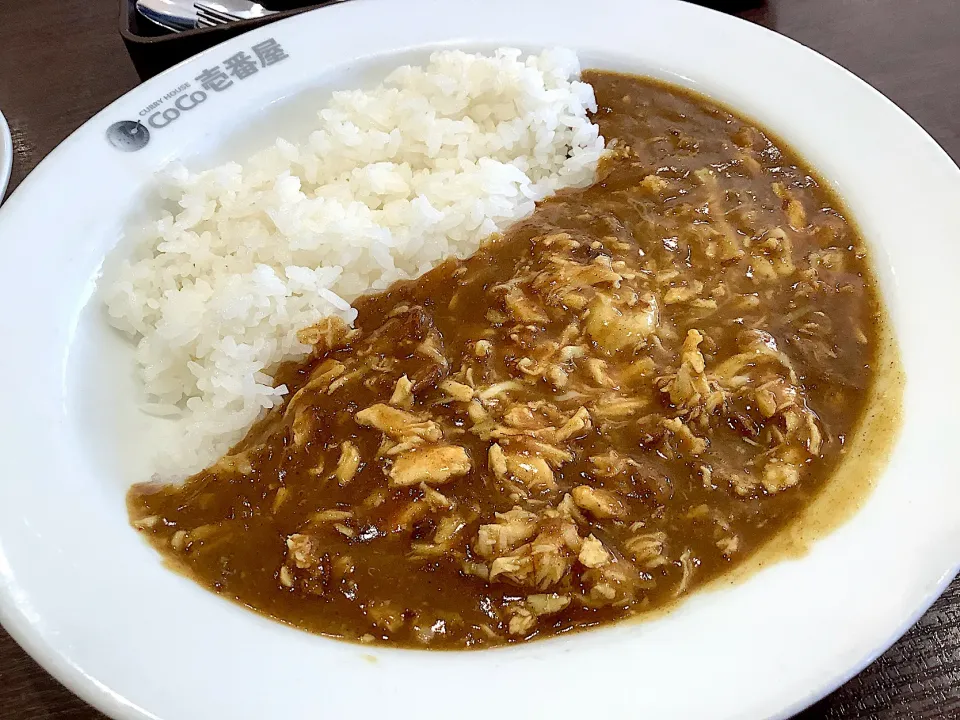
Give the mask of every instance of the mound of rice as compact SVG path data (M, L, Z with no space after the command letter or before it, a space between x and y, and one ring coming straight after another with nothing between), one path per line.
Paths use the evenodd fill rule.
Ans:
M177 418L179 442L165 454L158 471L169 475L197 471L238 440L263 410L280 402L287 388L273 386L271 372L280 361L301 357L310 349L298 342L295 332L332 313L353 322L352 298L419 275L449 256L468 257L487 236L532 213L535 201L560 188L591 183L604 143L586 113L596 108L592 87L578 81L580 66L574 53L558 49L523 58L519 50L503 49L488 57L449 50L433 54L425 67L401 66L374 90L335 92L306 143L297 145L280 139L242 164L230 163L195 174L180 166L170 172L163 191L167 211L148 228L137 257L107 281L105 297L110 322L137 338L136 360L145 386L148 411Z

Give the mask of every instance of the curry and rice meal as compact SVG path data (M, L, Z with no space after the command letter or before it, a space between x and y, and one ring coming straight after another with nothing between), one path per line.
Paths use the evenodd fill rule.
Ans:
M403 68L371 93L339 93L321 115L323 126L304 147L282 142L244 167L233 165L195 176L179 170L174 211L158 221L146 255L124 267L108 301L114 322L139 335L138 360L156 412L177 413L190 453L172 460L190 477L135 485L127 498L132 523L175 568L225 597L300 628L361 643L452 649L495 646L607 623L664 606L745 560L794 518L829 481L866 409L884 315L863 242L838 201L794 152L761 128L695 93L645 78L578 68L575 57L558 51L524 59L515 51L487 57L438 52L426 68Z

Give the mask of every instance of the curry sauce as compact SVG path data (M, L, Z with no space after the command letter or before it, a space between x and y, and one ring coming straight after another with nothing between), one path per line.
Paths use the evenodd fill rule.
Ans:
M276 378L290 389L284 404L270 411L228 455L180 485L138 484L127 497L132 522L172 564L217 593L300 628L354 641L447 649L493 646L594 626L661 607L745 560L795 517L828 482L861 418L873 381L882 309L861 238L836 199L794 153L762 129L698 95L648 79L590 70L583 79L593 85L600 108L595 116L610 149L591 188L564 191L540 203L535 213L464 260L450 260L420 278L359 300L353 329L332 317L300 333L315 349L309 360L281 368Z

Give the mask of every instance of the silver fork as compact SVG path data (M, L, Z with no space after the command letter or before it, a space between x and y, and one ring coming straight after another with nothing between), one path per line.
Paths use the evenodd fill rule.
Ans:
M274 14L278 11L268 9L257 3L246 0L196 0L194 7L197 13L197 27L210 27L240 20L256 19ZM340 3L348 0L323 0L322 2L311 4L302 10L314 9Z
M194 7L197 12L197 27L211 27L227 23L264 17L274 14L276 11L268 9L257 3L246 0L198 0L194 3Z

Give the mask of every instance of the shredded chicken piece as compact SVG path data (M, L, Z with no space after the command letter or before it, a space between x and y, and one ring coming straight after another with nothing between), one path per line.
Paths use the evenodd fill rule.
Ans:
M707 190L710 198L708 202L713 231L719 236L720 246L718 257L720 261L734 260L743 256L742 242L737 232L726 218L723 199L716 175L711 168L703 168L694 172L694 176L702 183Z
M271 513L276 514L289 496L289 488L282 486L277 491L271 506Z
M800 476L799 462L794 460L795 455L791 453L784 453L779 457L771 458L764 467L761 482L764 489L767 493L773 494L795 486L799 482Z
M309 517L309 524L314 525L330 522L337 522L351 519L353 516L353 512L349 510L329 509L312 513Z
M476 357L481 358L486 358L491 354L492 348L492 344L487 340L478 340L474 346L474 352Z
M561 517L572 521L579 524L587 524L587 519L580 510L569 493L565 493L563 497L557 506L557 511Z
M688 302L698 297L703 290L703 283L695 280L692 284L672 287L664 294L664 304L669 305Z
M342 487L349 483L355 476L359 468L361 460L359 452L356 446L351 441L344 441L341 445L341 452L335 473L338 482Z
M514 428L528 430L534 430L541 429L549 425L549 421L544 415L535 413L533 408L527 404L516 404L509 409L503 416L503 420L506 425Z
M535 454L545 459L554 469L558 469L563 465L573 460L573 455L569 451L551 444L532 438L525 438L515 443L530 453Z
M721 551L725 557L731 557L738 551L740 542L738 537L735 535L727 535L718 539L715 544Z
M403 626L404 622L403 608L394 603L383 601L377 601L369 604L365 612L375 627L391 633L395 633Z
M420 488L424 495L424 501L437 509L451 509L456 505L450 498L431 487L425 483L421 483Z
M554 593L548 594L531 594L526 597L525 602L528 608L537 616L553 614L559 612L569 606L571 600L570 596Z
M640 567L646 570L650 570L670 563L664 554L667 535L661 531L642 533L629 538L624 544L625 549L631 554L634 561Z
M571 570L579 548L579 537L574 526L567 523L552 522L548 524L528 543L516 549L509 555L504 555L493 560L490 570L490 582L500 577L520 586L534 587L543 590L558 584ZM570 548L572 540L577 547Z
M586 321L586 331L601 349L611 354L638 345L653 333L659 322L659 309L654 295L644 296L642 304L635 307L618 307L608 295L598 294L589 305Z
M301 343L314 346L314 354L321 355L345 347L353 335L357 334L342 319L336 316L327 316L314 325L300 330L297 334L297 338Z
M405 411L394 408L384 404L376 404L356 413L355 420L359 425L374 427L393 439L401 442L416 439L428 442L438 442L442 436L441 428L436 422Z
M488 463L495 476L502 481L515 480L529 489L556 489L557 485L550 465L544 458L534 455L524 453L520 454L506 454L499 444L494 443L490 448L488 454Z
M536 626L536 615L529 609L525 607L518 607L513 610L508 623L508 631L513 635L523 636L529 634Z
M771 254L770 258L775 272L778 276L787 276L793 274L796 269L793 259L793 244L791 238L782 228L776 227L769 231L761 245L763 249L768 250ZM802 215L798 217L795 210L791 222L797 221L802 224L793 228L798 230L805 222L802 216L803 212L802 205L798 205Z
M783 209L787 216L790 226L795 230L802 230L807 224L806 213L802 203L791 195L782 183L773 183L772 187L775 193L783 202Z
M742 335L741 342L744 351L727 359L712 369L712 374L721 384L729 386L736 385L735 380L746 367L763 362L772 362L781 364L789 373L789 379L792 384L796 385L798 381L797 376L789 357L779 350L775 340L768 333L761 331L751 331Z
M692 583L695 572L700 562L694 558L690 549L686 549L681 555L679 562L683 573L679 584L673 594L678 597L686 592Z
M323 362L311 373L310 380L292 397L287 406L286 412L288 416L296 413L301 405L311 393L328 391L334 381L342 376L346 370L346 366L339 361L328 359Z
M397 381L392 395L390 399L390 404L396 407L407 410L413 407L414 400L413 389L413 384L406 375L402 375Z
M519 507L515 507L506 513L496 513L496 523L480 525L474 547L479 556L488 559L493 559L514 549L533 536L536 531L538 520L538 516Z
M611 393L601 396L591 407L592 414L599 420L625 420L635 417L649 405L649 401L642 397L626 397L618 393Z
M524 385L518 381L507 380L489 386L479 393L480 400L489 400L493 398L498 398L506 395L511 391L520 390L524 390Z
M634 600L638 584L638 575L636 569L629 563L619 560L615 560L594 568L590 568L583 573L582 580L589 589L583 599L584 604L592 606L617 605L621 606L626 605Z
M507 455L506 460L508 472L525 486L531 489L535 488L556 489L557 485L552 471L548 463L542 457L527 455Z
M441 382L439 387L444 393L452 399L459 402L468 402L473 399L474 390L468 385L448 379Z
M519 287L514 286L509 289L504 297L504 301L509 312L519 321L525 323L543 323L548 322L549 318L539 305L523 292Z
M602 519L620 517L625 514L626 509L622 501L613 493L609 491L590 487L585 485L574 487L571 493L572 497L577 506L581 508L594 517Z
M743 497L747 497L755 494L759 486L759 481L750 475L739 473L732 473L727 476L730 486L737 495Z
M591 456L589 460L594 469L592 475L596 477L607 478L611 478L629 472L631 468L636 467L637 463L630 459L624 457L614 450L611 450L601 455Z
M677 438L681 445L683 450L694 456L702 454L707 448L707 441L703 438L696 436L684 422L679 418L665 419L662 422L663 427L673 434Z
M479 578L485 582L489 580L489 567L482 563L466 560L464 560L461 565L461 571L466 575L471 575Z
M669 394L670 402L679 409L689 411L696 408L711 395L711 388L704 373L705 363L703 356L699 350L699 346L703 341L703 335L698 331L693 329L688 331L682 347L680 367L675 376L666 383L663 390Z
M582 407L558 429L555 436L558 441L562 442L581 435L586 431L590 429L592 425L590 415L586 408Z
M488 452L488 463L490 468L498 479L503 480L508 479L508 470L504 452L499 444L493 443Z
M583 540L578 557L579 562L586 567L591 568L597 568L609 562L611 558L611 555L597 538L591 534Z
M438 523L432 541L428 543L422 542L416 542L411 545L412 555L420 558L455 557L454 547L457 543L459 533L466 527L463 519L457 515L451 515L442 518Z
M446 483L469 472L471 468L470 458L463 447L449 445L441 445L415 449L399 455L389 473L390 483L392 487L403 487L421 484L437 485Z
M778 410L777 398L770 389L761 387L757 389L754 393L755 402L758 409L765 418L770 418L774 416Z
M319 539L311 535L299 534L292 534L286 538L287 558L296 568L305 569L316 566L319 562L322 551L322 545Z
M670 185L669 181L654 174L652 174L644 177L644 178L640 184L643 188L654 194L659 195L663 193Z

